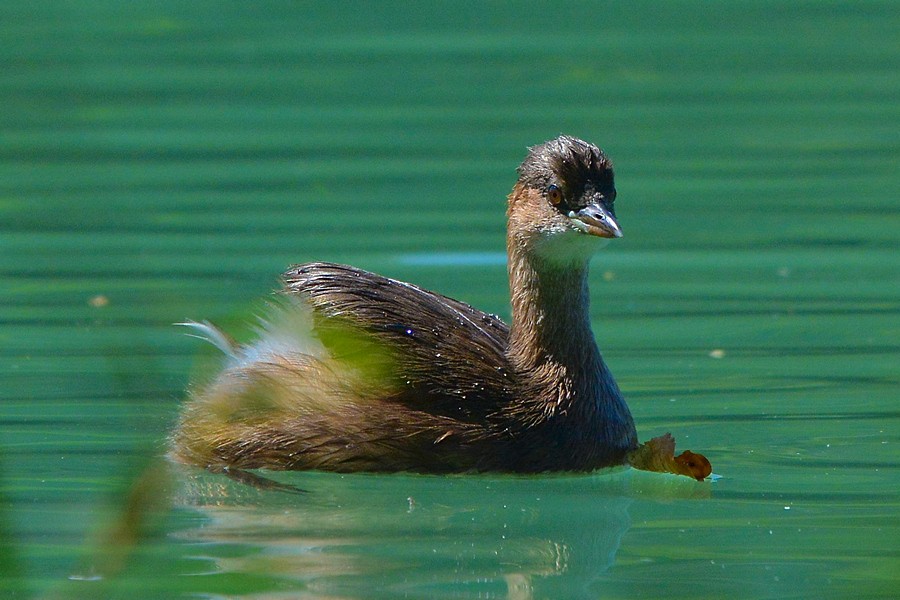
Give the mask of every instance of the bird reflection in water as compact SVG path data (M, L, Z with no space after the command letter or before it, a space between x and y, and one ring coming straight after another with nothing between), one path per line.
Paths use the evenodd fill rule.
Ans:
M185 544L185 555L197 554L202 564L196 574L210 576L238 574L260 582L259 597L267 587L302 589L312 597L373 598L402 596L417 597L444 595L459 598L595 597L631 523L629 509L635 498L670 500L699 499L709 496L709 486L698 486L689 479L616 468L591 476L496 477L346 476L323 473L282 473L277 476L280 483L312 491L301 495L259 490L197 470L181 468L184 485L176 504L196 511L202 522L175 535Z

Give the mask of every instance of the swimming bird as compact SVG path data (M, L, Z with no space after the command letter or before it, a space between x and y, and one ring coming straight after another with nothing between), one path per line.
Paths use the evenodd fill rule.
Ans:
M344 265L318 262L295 266L284 274L280 300L260 326L257 339L241 346L209 322L189 324L227 354L225 365L212 382L193 391L171 437L171 455L178 461L213 469L269 469L423 473L587 471L628 462L631 455L642 465L665 464L659 470L675 471L669 456L655 463L640 452L632 414L594 339L589 312L588 270L591 257L605 242L623 235L615 211L616 193L612 163L605 153L593 144L564 135L529 149L508 199L506 244L512 316L510 325L467 304L417 286Z

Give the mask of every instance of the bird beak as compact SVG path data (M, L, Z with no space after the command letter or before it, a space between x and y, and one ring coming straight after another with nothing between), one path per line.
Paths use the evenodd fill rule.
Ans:
M578 211L570 211L568 215L573 225L585 233L605 238L618 238L622 237L622 231L617 222L613 211L601 201L594 201Z

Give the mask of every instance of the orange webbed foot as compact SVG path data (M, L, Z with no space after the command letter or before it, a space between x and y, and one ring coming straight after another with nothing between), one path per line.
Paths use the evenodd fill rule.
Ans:
M679 473L684 475L691 476L700 481L702 481L711 474L712 470L711 464L707 458L702 454L694 453L688 450L673 458L677 466L678 464Z
M711 474L712 470L709 460L703 455L687 450L676 456L674 455L675 447L675 439L669 432L643 443L628 455L628 462L636 469L658 472L664 472L688 476L702 481Z

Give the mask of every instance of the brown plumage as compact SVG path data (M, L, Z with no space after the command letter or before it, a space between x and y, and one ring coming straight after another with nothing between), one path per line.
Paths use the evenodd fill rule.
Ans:
M258 341L239 348L210 324L192 324L230 355L226 366L212 383L192 395L172 436L172 455L180 461L210 468L318 469L336 471L389 471L438 472L587 470L624 463L638 444L631 414L593 339L588 310L587 264L600 239L621 236L613 209L615 194L611 162L596 146L564 135L529 150L509 199L507 248L513 319L511 327L471 306L421 288L344 265L313 263L293 267L284 276L283 301L266 320Z

